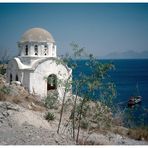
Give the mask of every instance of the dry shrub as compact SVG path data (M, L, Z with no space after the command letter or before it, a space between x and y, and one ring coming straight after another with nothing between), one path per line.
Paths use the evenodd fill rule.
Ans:
M0 101L6 101L7 99L7 95L2 92L0 92Z
M9 97L10 89L7 87L3 85L1 85L0 88L0 101L7 101Z
M29 104L28 105L28 109L35 111L39 111L42 112L46 110L46 108L45 107L41 105L41 106L36 104L32 102Z
M147 140L148 142L148 127L136 127L138 128L129 129L128 136L131 138L138 140Z
M36 98L32 95L27 93L28 94L20 94L15 96L11 96L11 100L10 99L8 100L13 102L13 103L20 104L24 107L34 111L42 111L40 112L45 111L44 103L40 101L36 100L38 99Z
M25 96L24 99L25 101L29 102L33 102L34 101L34 97L33 96L29 94L30 95Z
M44 102L42 102L38 100L37 100L36 96L30 94L26 96L24 100L28 102L29 102L30 109L29 107L29 109L36 111L41 111L41 112L46 110L46 108Z
M16 104L19 104L23 101L21 101L19 96L13 96L9 94L4 93L0 91L0 101L7 101L12 102Z
M44 112L45 110L45 108L38 106L36 107L32 107L31 110L35 111Z
M129 129L121 126L113 126L111 130L113 133L121 135L126 136L128 135Z
M11 100L12 100L13 103L18 104L22 103L22 99L21 101L19 96L13 96Z

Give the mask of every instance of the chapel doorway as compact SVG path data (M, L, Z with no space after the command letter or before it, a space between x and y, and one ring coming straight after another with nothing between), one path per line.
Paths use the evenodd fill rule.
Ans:
M48 76L47 81L47 91L52 90L56 90L57 88L57 76L54 74L52 74Z

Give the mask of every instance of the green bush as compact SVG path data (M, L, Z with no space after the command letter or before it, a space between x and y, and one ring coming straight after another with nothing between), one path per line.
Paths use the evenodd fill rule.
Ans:
M5 94L9 94L10 92L10 88L9 88L5 86L4 85L1 89L0 87L0 92L1 92Z
M87 101L87 102L83 104L82 113L81 111L81 116L80 127L84 129L88 129L89 128L87 127L94 128L94 123L96 128L105 129L109 129L111 127L112 123L112 114L110 109L105 105L99 102ZM77 124L79 116L80 115L80 111L81 103L76 106L75 115L75 120ZM72 109L70 119L73 119L74 112Z
M46 99L45 100L45 104L47 108L52 109L57 109L58 107L58 92L54 90L55 91L50 91Z
M54 120L55 118L54 114L50 112L49 112L45 115L45 119L48 121Z
M87 120L83 119L82 118L80 125L81 128L83 129L87 129L89 126L89 122Z
M10 97L8 97L10 93L10 88L6 87L7 86L2 86L0 89L0 101L5 101Z
M0 67L0 74L4 75L6 72L6 68L2 67Z

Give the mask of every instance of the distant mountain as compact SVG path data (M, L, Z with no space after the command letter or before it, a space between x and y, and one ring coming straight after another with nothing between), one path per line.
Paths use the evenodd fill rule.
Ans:
M112 52L104 56L103 58L108 59L148 59L148 51L144 51L138 52L131 50L123 52Z

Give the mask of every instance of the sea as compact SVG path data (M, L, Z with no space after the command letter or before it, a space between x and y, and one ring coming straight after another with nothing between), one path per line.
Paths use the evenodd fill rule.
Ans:
M106 63L110 63L114 64L115 68L115 70L109 72L109 74L116 86L117 96L114 101L114 105L118 105L121 109L122 110L128 110L128 112L130 112L133 119L132 123L133 122L136 125L144 125L148 126L148 59L123 59L117 60L110 59L112 60L99 60L99 62ZM77 61L78 69L77 67L74 71L73 69L73 78L77 78L79 73L82 72L87 74L88 73L89 73L88 69L85 64L86 62L86 60L79 60ZM142 96L142 100L141 104L135 106L131 108L130 109L127 105L127 103L131 95L138 95Z

